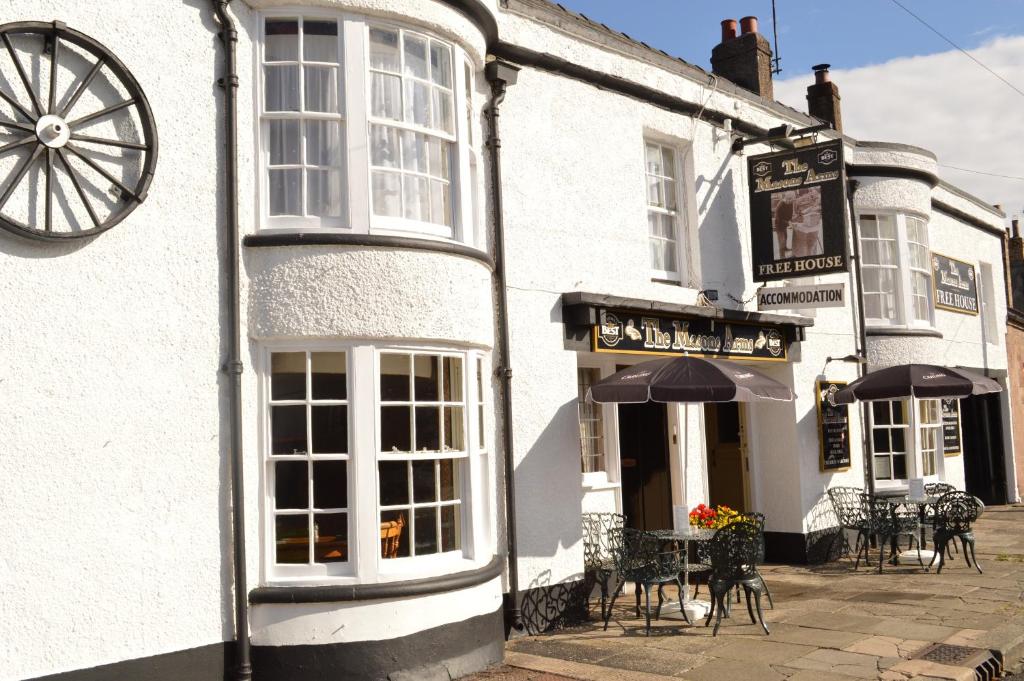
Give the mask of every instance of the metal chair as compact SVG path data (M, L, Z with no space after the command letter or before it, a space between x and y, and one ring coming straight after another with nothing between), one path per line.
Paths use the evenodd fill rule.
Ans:
M614 556L619 547L617 543L622 539L621 529L624 525L624 516L616 513L584 513L582 517L584 548L584 559L585 573L594 575L601 589L601 619L605 620L609 582L615 569Z
M740 514L738 521L752 524L758 528L760 541L755 565L754 569L761 582L764 592L768 599L770 608L774 610L774 603L769 589L757 567L759 565L763 564L765 556L765 539L764 534L765 522L765 518L764 514L757 512L746 513ZM739 603L739 585L737 585L736 597Z
M836 541L842 536L844 544L844 554L849 556L850 548L845 531L850 530L857 532L855 547L858 557L861 551L861 544L868 539L868 527L866 515L860 497L864 490L854 487L834 487L827 490L828 495L839 524L840 530L830 543L827 555L831 556Z
M613 554L618 581L604 619L604 629L607 629L616 598L627 581L633 582L644 591L645 598L646 635L650 635L651 610L650 605L650 591L653 586L658 586L658 601L654 618L659 618L664 598L663 587L664 583L675 583L678 589L680 609L686 622L690 622L683 606L684 589L680 577L684 568L682 549L664 550L665 540L652 533L627 528L611 530L611 535L620 535L619 547ZM640 594L639 589L636 594L638 609Z
M879 559L878 572L881 573L885 560L884 553L886 545L890 545L890 558L898 563L899 545L899 537L908 536L908 547L917 546L918 560L921 566L925 567L921 553L920 529L921 525L917 508L908 504L895 503L874 498L868 494L861 494L861 500L867 519L868 537L873 536L877 537L879 549ZM855 570L859 567L861 552L868 561L869 542L866 537L862 545L862 551L858 552Z
M935 512L933 540L936 552L940 559L937 572L940 573L944 565L947 546L950 541L959 538L964 551L964 557L969 568L972 560L978 572L983 573L975 557L975 541L972 525L984 507L975 497L965 492L952 491L942 495L935 506ZM934 554L929 567L934 561Z
M762 533L755 524L747 522L734 522L718 530L709 544L709 553L712 566L712 573L708 584L712 595L712 603L704 626L709 625L717 609L717 617L712 636L717 636L723 614L729 615L731 596L732 590L738 586L743 586L748 612L753 624L759 622L767 635L770 631L764 621L760 598L765 585L756 569L758 554L761 549ZM751 605L751 594L755 596L757 616L756 620Z
M940 497L948 492L957 490L952 484L941 482L932 482L924 485L925 494L931 497ZM925 524L931 528L934 536L934 521L935 511L934 506L927 506L925 512ZM955 542L952 542L951 549L947 546L947 558L953 560L952 552L960 553Z

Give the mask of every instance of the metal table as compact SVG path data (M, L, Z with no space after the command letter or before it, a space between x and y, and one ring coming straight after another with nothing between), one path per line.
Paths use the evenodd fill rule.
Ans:
M921 551L922 559L926 558L930 560L935 552L931 550L923 547L927 547L927 541L925 525L927 517L927 508L934 505L938 500L939 496L912 497L905 495L893 495L875 494L875 501L893 506L898 505L909 505L918 507L919 518L921 526L920 533L920 542L922 547ZM894 558L898 561L899 555L894 551Z
M688 575L692 571L689 562L689 542L700 543L710 541L715 534L715 530L695 527L690 527L684 530L667 529L651 531L660 539L682 544L684 567L682 606L687 612L680 613L681 617L691 622L705 616L710 607L710 603L689 598L689 586ZM674 613L673 603L667 603L665 609L668 617L672 617ZM707 571L710 567L701 564L701 571Z

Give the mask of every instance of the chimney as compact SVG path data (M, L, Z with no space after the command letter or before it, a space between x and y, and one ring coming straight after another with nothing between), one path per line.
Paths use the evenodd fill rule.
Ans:
M713 73L723 77L767 99L774 99L772 80L772 53L767 39L758 32L758 22L756 17L748 16L740 20L741 35L736 37L736 22L733 18L722 21L722 42L713 48L711 59Z
M1024 241L1020 234L1019 220L1014 218L1011 222L1010 238L1006 242L1009 286L1008 291L1008 307L1020 310L1024 304Z
M823 121L831 123L837 131L842 132L842 124L840 98L838 88L831 80L829 72L830 64L819 64L812 67L815 74L815 83L807 88L808 111L810 115Z
M1010 237L1008 241L1009 251L1009 258L1011 263L1020 263L1024 264L1024 239L1021 238L1019 226L1019 219L1014 218L1011 222L1011 230Z

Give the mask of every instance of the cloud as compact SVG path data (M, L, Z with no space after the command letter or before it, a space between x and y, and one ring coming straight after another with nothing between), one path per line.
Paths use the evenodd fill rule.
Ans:
M943 167L954 166L1000 175L1024 177L1024 141L1024 97L957 50L929 55L897 59L880 64L830 72L841 92L844 132L860 140L899 142L922 146L938 155L940 177L990 203L1001 204L1010 216L1024 213L1024 181L989 176ZM1024 91L1024 36L997 37L969 53L1017 87ZM776 81L775 94L781 102L806 111L806 88L812 77Z

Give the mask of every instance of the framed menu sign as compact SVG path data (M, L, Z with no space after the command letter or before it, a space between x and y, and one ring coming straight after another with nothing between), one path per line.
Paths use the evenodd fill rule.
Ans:
M959 418L959 401L956 399L942 399L941 403L943 444L943 448L945 456L955 456L961 453L962 446L961 442Z
M817 380L816 385L817 411L820 448L820 465L823 472L835 472L848 470L851 466L849 420L849 405L837 405L834 400L834 394L848 383L840 381Z
M975 270L972 264L933 252L931 262L933 273L934 307L963 314L975 315L979 314L978 293Z

